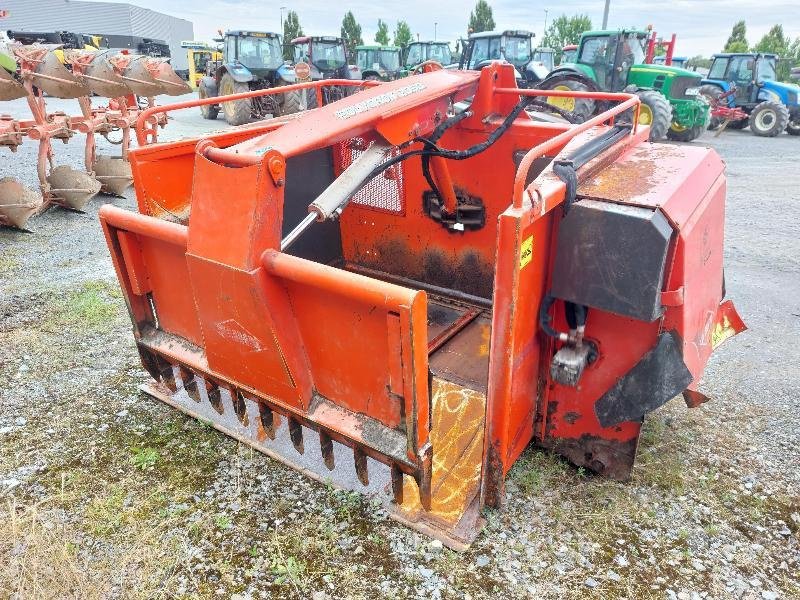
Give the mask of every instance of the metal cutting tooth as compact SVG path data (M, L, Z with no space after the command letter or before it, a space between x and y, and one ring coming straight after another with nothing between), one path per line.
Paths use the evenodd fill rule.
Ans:
M328 470L332 471L335 467L334 452L332 438L323 431L319 431L321 453L323 457L324 463Z
M213 408L218 414L223 415L224 413L224 407L222 403L221 394L219 386L211 381L205 380L205 385L208 398Z
M174 374L173 365L160 356L155 354L156 358L155 358L159 374L159 379L171 392L176 393L177 391L177 385Z
M399 505L403 503L403 473L396 464L392 464L391 469L391 479L393 498L395 503Z
M260 423L267 437L271 440L275 440L276 435L275 432L274 418L272 410L268 406L260 402L258 404Z
M288 422L291 441L298 453L303 454L304 452L304 446L302 426L296 419L289 417Z
M354 449L354 460L356 473L360 482L365 486L369 485L369 480L367 464L367 456L360 448L356 447Z
M242 393L237 390L230 389L231 397L234 410L242 426L249 427L249 418L247 412L247 406Z
M185 367L181 366L179 370L179 374L185 390L191 399L197 403L201 402L201 399L197 382L197 378L193 372Z

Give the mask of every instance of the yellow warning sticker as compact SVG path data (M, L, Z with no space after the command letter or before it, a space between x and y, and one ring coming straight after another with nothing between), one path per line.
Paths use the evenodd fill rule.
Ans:
M530 236L522 242L520 253L520 269L522 269L530 263L532 259L533 255L533 236Z

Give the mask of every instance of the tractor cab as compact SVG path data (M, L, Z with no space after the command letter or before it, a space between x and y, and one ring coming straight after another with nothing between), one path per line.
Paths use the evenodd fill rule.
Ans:
M401 48L394 46L365 45L356 47L356 64L362 72L363 79L370 80L390 81L398 78L401 67L401 56L402 52Z
M553 70L555 63L555 49L539 47L533 50L532 60L540 63L549 71Z
M707 79L704 83L716 83L728 90L735 86L734 98L736 105L741 106L751 104L756 104L759 100L759 93L762 89L770 90L776 86L782 86L776 80L776 70L777 56L773 54L720 54L714 55Z
M645 60L648 35L646 32L591 32L583 35L577 52L576 61L577 67L592 78L602 90L614 92L622 91L628 84L628 78L632 66L643 64Z
M336 78L343 79L361 79L361 73L359 68L355 66L349 67L347 61L347 55L345 43L342 38L333 36L306 36L296 38L292 40L294 63L307 63L310 68L310 79L315 80Z
M445 66L452 64L452 53L448 42L426 41L418 41L410 43L406 48L404 65L407 70L412 70L422 63L428 61L435 61Z
M561 59L559 63L559 66L566 64L574 63L577 55L577 51L578 47L576 44L570 44L563 47L562 52Z
M225 68L232 73L236 80L248 81L253 78L262 78L280 70L284 65L282 48L280 36L276 33L247 31L228 31L221 41L223 45L223 60Z
M495 60L503 60L513 64L517 73L517 82L520 87L528 87L545 79L550 69L534 57L531 44L534 34L528 31L520 30L506 30L475 33L470 35L461 63L462 68L478 70L486 66Z
M688 57L683 56L679 57L672 57L669 61L667 55L661 55L659 56L655 56L652 61L652 64L659 65L664 65L673 66L684 69L688 68Z

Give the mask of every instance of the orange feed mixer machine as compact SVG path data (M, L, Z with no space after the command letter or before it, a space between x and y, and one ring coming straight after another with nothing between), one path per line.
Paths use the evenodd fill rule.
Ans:
M470 544L481 527L481 507L503 505L505 475L529 443L548 448L587 470L622 481L630 476L644 415L681 393L691 408L708 399L696 388L713 348L745 327L730 302L723 299L723 232L726 184L722 160L708 147L649 144L647 127L634 125L639 99L628 94L588 94L612 107L583 124L536 120L535 111L548 109L543 96L581 93L517 89L512 66L495 63L479 72L425 68L422 74L376 86L319 109L197 139L146 145L130 152L139 212L104 205L99 214L131 318L142 363L154 379L144 391L318 480L360 489L386 501L394 518L460 549ZM198 106L202 100L143 111L140 124L157 113ZM354 83L333 80L296 85L315 88Z

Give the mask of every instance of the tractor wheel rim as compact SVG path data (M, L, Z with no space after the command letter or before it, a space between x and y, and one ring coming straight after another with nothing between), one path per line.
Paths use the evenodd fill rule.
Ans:
M761 129L769 129L775 124L776 120L776 116L774 112L770 110L766 110L759 113L756 118L756 125Z
M653 120L653 113L651 108L645 104L641 103L640 106L639 118L638 123L644 125L648 125L652 124Z
M576 102L575 98L567 97L549 97L547 100L548 103L562 110L570 112L574 112ZM558 85L551 89L555 91L572 91L568 86L561 84L563 85Z
M227 116L233 117L235 110L235 102L225 102L222 104L224 112ZM229 81L226 81L221 90L221 96L230 95L234 93L233 86Z
M681 132L685 131L689 128L676 122L673 122L671 126L671 130L675 132Z

